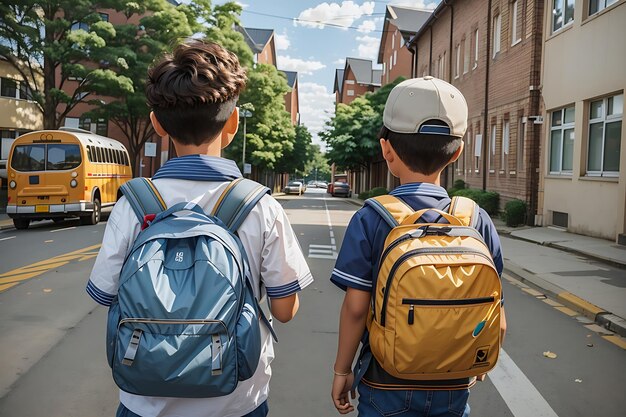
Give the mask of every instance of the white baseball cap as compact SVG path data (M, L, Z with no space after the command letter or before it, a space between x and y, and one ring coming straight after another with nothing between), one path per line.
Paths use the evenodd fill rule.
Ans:
M463 137L467 129L468 109L466 101L461 92L454 86L442 80L429 76L405 80L392 89L389 95L384 109L383 120L384 126L396 133L412 134L417 133ZM433 119L443 122L448 126L424 124Z

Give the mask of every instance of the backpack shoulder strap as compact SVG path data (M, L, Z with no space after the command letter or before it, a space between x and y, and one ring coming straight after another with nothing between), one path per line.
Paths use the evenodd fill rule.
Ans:
M365 201L365 205L372 207L392 228L397 227L406 218L414 213L414 210L403 201L395 196L389 195L383 195L376 197L370 198Z
M461 220L464 225L476 228L479 218L479 206L470 198L459 196L452 197L450 206L449 213Z
M271 192L268 188L254 181L242 178L240 178L231 182L219 198L211 214L221 220L231 231L235 232L241 225L247 216L261 198Z
M153 214L157 214L167 209L167 207L163 199L152 182L148 178L139 177L131 180L125 183L121 186L121 192L125 195L137 217L140 223L143 223L146 215Z

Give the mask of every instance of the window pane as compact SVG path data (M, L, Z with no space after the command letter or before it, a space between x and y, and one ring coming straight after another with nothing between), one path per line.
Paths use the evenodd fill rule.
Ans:
M17 84L14 80L6 78L2 78L0 81L0 95L6 97L16 98L17 94Z
M621 133L622 123L620 120L619 122L609 123L606 124L606 139L604 155L604 171L612 171L617 172L619 171L620 153Z
M43 171L45 168L45 145L19 145L14 148L11 163L12 168L18 171Z
M561 145L561 133L560 129L555 131L552 131L551 135L550 154L550 172L559 172L560 170L561 151L560 153Z
M600 101L596 101L591 103L590 110L590 119L604 118L603 117L603 102L601 99Z
M599 11L599 0L590 0L589 11L589 15L591 15Z
M562 169L564 171L572 171L573 167L573 159L574 137L574 129L565 129L563 135L563 146Z
M552 127L561 126L562 122L562 112L561 110L557 110L559 111L552 112Z
M565 18L564 25L566 25L574 20L574 16L575 0L566 0Z
M56 144L54 145L50 144L48 146L46 170L67 170L75 168L79 166L81 162L80 145L64 144Z
M561 28L563 24L563 0L554 0L553 7L553 31L555 31Z
M607 107L607 115L618 115L623 114L623 101L624 95L622 94L612 97L611 96L608 100Z
M575 109L573 106L564 109L564 114L565 112L564 119L564 124L574 123L575 117Z
M588 171L601 171L602 167L602 152L603 130L603 123L590 124L589 144L588 167Z

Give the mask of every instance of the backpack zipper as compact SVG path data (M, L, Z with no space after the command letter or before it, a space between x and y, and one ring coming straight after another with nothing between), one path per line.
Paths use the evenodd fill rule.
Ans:
M396 272L400 265L412 256L423 254L471 254L480 256L488 260L491 266L495 267L492 259L478 250L469 248L447 247L443 247L439 248L423 248L412 250L402 255L393 265L389 274L385 288L388 290L384 292L383 304L381 310L380 325L384 327L385 325L386 311L389 294L389 288Z
M407 320L409 325L414 325L414 312L415 306L459 306L478 305L492 303L495 301L495 297L485 297L465 299L403 299L401 304L409 304L409 308Z

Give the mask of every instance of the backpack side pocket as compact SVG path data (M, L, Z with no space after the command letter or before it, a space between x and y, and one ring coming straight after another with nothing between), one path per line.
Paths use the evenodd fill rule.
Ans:
M107 354L107 359L110 367L113 367L113 363L118 329L118 326L121 318L120 307L116 296L109 308L107 322L106 346Z
M257 309L257 304L251 289L247 285L244 290L245 296L243 307L236 326L236 343L237 347L238 379L241 381L251 378L254 374L257 368L260 359L261 349L261 339L259 315Z

